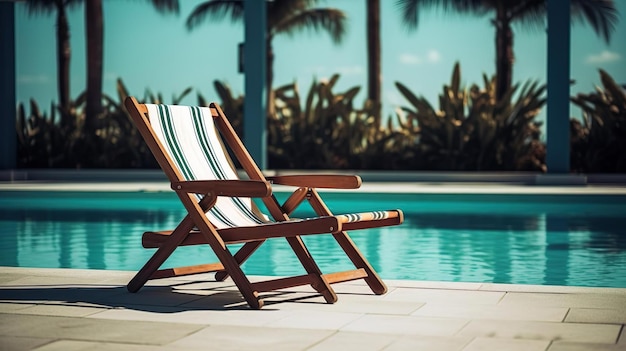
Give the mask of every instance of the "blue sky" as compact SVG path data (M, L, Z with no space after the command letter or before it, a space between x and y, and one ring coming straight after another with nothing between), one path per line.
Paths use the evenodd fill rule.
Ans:
M237 72L237 44L243 41L243 25L224 21L204 24L190 33L184 26L185 18L201 0L183 0L180 15L160 15L145 1L104 1L105 27L104 92L116 98L115 81L121 78L131 94L143 97L146 89L163 94L167 100L191 86L195 91L183 103L196 104L196 91L209 100L219 100L213 87L214 79L227 83L236 94L243 94L243 76ZM482 86L482 74L494 74L494 30L488 16L480 18L456 15L435 10L422 13L417 30L409 31L403 26L394 0L381 0L381 23L383 94L384 115L391 115L396 107L408 105L393 84L398 81L409 87L416 94L425 96L434 106L438 106L438 95L449 80L455 62L461 62L462 82L467 86L475 83ZM341 76L335 92L344 91L354 86L363 87L357 98L357 106L363 103L366 92L365 0L328 0L320 2L320 7L334 7L343 10L348 18L348 30L342 44L334 45L327 34L302 32L291 37L277 36L273 43L276 56L274 86L297 82L302 96L306 93L313 79L325 79L338 72ZM17 101L26 103L32 97L45 111L56 99L55 16L28 15L24 4L16 3ZM571 94L591 92L599 83L598 67L608 71L618 83L626 83L626 0L616 0L622 19L608 46L598 38L590 27L579 23L572 27L571 76L577 83L571 87ZM514 67L514 81L538 80L546 83L546 37L543 31L514 27L516 63ZM86 88L83 7L79 6L69 12L72 54L71 63L71 97L75 97ZM580 111L572 106L571 116L580 116Z

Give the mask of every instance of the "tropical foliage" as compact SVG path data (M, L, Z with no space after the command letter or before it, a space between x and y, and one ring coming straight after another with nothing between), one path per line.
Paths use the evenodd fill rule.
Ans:
M375 122L373 104L368 100L361 106L356 106L355 98L361 87L353 87L342 92L335 92L339 76L335 75L327 81L313 82L306 93L302 96L296 83L276 88L276 115L267 119L269 168L282 169L298 168L333 169L438 170L510 170L545 171L545 146L540 140L540 123L535 119L545 102L545 87L535 82L514 85L500 102L495 99L495 79L484 76L482 86L473 83L468 89L461 86L461 70L458 64L454 67L450 83L444 86L436 109L425 98L415 95L400 82L396 82L397 87L408 103L383 125ZM96 120L94 132L85 131L85 93L72 102L67 113L57 106L51 106L51 114L44 113L33 100L27 107L19 103L17 116L18 168L151 168L157 165L126 112L122 103L129 94L122 82L118 79L116 99L104 95L104 113ZM583 122L573 119L571 123L571 140L572 170L587 173L610 172L626 172L626 92L602 69L600 75L603 87L590 94L579 94L571 99L583 112ZM237 132L242 136L244 96L233 94L227 85L217 81L213 83L221 101L221 105ZM167 98L147 90L141 102L180 104L193 90L187 87L182 93ZM209 102L198 92L197 103L206 106Z
M414 139L409 130L393 127L390 123L386 128L382 128L375 116L377 115L376 106L368 100L361 108L356 108L354 100L361 87L353 87L342 93L332 92L340 76L335 74L329 80L312 84L302 106L297 84L291 84L276 89L277 116L268 120L268 152L271 162L278 168L317 168L354 169L401 169L406 167L406 163L400 161L405 156L403 152Z
M469 14L481 17L489 13L494 14L491 21L495 28L496 34L495 50L496 54L496 96L499 100L510 90L513 82L514 45L513 24L544 29L547 6L545 0L522 0L516 1L502 0L397 0L403 21L409 28L417 28L420 10L432 7L438 7L463 14ZM615 28L618 21L618 14L614 0L571 0L571 15L573 19L590 24L594 31L607 42Z
M516 104L494 105L493 81L485 81L485 88L481 89L475 86L466 91L459 86L460 70L457 64L450 86L446 86L440 99L442 108L436 112L423 98L418 98L398 82L398 87L413 107L404 109L385 125L376 122L374 105L368 100L360 107L355 106L355 98L361 87L354 87L338 93L334 90L340 76L335 75L327 81L314 82L302 100L297 83L276 88L276 114L268 119L268 158L270 168L372 169L542 169L542 144L537 144L538 126L530 122L544 101L539 97L543 91L534 85L524 86ZM19 167L91 167L120 168L153 167L155 163L120 104L128 94L122 82L118 80L118 101L105 97L105 113L96 123L94 135L85 132L84 115L84 94L72 103L71 113L65 114L53 109L50 116L41 113L36 103L31 102L29 114L21 104L18 109ZM244 96L234 96L227 86L215 81L215 88L221 99L223 108L237 131L242 132ZM156 103L165 102L162 96L148 91L142 101ZM169 103L178 103L192 91L188 89L178 96L173 96ZM206 106L207 100L198 93L198 104ZM533 155L533 147L540 151Z
M354 100L361 87L353 87L341 93L333 92L340 75L333 75L328 81L312 82L303 104L298 85L294 83L277 88L275 92L276 114L268 117L268 161L270 168L287 169L293 168L302 169L407 169L412 158L409 148L415 139L411 129L394 127L390 121L386 128L377 123L374 116L376 112L375 106L368 100L361 108L356 108ZM222 101L222 107L237 132L242 132L243 107L244 96L235 97L227 86L217 81L215 86ZM199 101L204 102L204 98L200 97Z
M571 160L572 170L580 172L621 173L626 173L626 90L615 82L604 70L600 70L600 77L603 87L596 87L596 91L588 94L579 94L572 98L572 102L582 109L582 123L576 119L572 119L570 124L571 136Z
M37 103L31 100L29 112L21 102L18 106L16 126L18 145L18 167L39 168L149 168L158 166L122 104L128 93L122 82L118 79L117 86L118 100L116 101L105 95L103 107L104 111L95 122L91 130L86 130L85 117L85 93L81 94L76 100L71 102L69 112L65 113L62 109L51 105L51 114L42 113ZM141 102L160 103L164 101L162 97L147 91ZM189 87L181 95L172 97L170 103L179 103L181 99L192 91Z
M443 91L439 98L440 109L435 110L425 98L416 96L401 83L396 82L397 87L411 105L411 108L402 108L406 115L406 122L400 123L407 128L417 126L419 140L416 141L414 154L419 158L418 169L457 170L514 170L545 171L545 146L540 140L540 124L535 118L546 101L544 97L545 87L533 82L517 85L508 90L501 100L497 100L495 78L489 79L485 76L482 88L474 84L468 89L462 88L460 68L458 62L454 68L450 84L443 87Z

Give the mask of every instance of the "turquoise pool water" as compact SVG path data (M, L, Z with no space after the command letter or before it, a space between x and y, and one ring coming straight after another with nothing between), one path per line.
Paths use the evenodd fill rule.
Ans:
M626 197L601 195L486 195L348 194L328 193L326 197L329 206L336 214L363 210L401 208L406 212L406 222L400 226L351 232L351 236L383 278L389 279L612 287L626 288ZM153 252L141 247L141 235L144 230L172 229L186 213L172 193L17 192L0 192L0 265L4 266L138 270ZM243 267L250 274L278 276L301 273L297 260L283 239L268 241ZM352 268L330 235L304 238L306 243L324 272ZM179 249L166 264L170 266L204 263L215 258L208 247L185 247ZM310 216L313 212L305 206L295 215Z

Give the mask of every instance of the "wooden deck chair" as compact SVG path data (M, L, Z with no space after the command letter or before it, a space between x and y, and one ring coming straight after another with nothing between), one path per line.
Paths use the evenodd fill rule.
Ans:
M330 284L363 278L375 294L386 293L386 286L345 231L402 224L403 214L401 210L380 211L333 216L315 188L358 188L362 182L358 176L335 175L318 175L265 177L256 165L217 104L213 103L208 107L199 107L140 104L134 97L127 97L125 106L188 213L174 230L145 232L141 241L145 248L158 248L153 255L127 286L130 292L136 292L150 279L209 272L216 272L216 280L223 280L230 276L251 308L259 309L264 305L259 293L303 285L311 285L329 303L336 303L337 297ZM307 274L251 283L240 266L266 239L285 237ZM332 234L355 266L355 270L323 274L303 242L301 235ZM181 245L209 244L220 262L194 266L160 269L165 260ZM290 219L290 215L306 198L319 217L304 219ZM272 193L271 183L298 187L281 206ZM229 148L240 163L249 179L240 179L224 146ZM271 216L260 213L250 198L260 198ZM244 243L236 253L232 254L227 245Z

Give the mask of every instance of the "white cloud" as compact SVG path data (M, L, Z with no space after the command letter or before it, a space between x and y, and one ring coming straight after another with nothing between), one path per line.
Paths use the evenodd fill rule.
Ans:
M411 54L405 53L406 54L401 54L399 58L400 62L404 64L414 65L421 64L422 60L419 56Z
M341 74L342 75L359 75L363 74L364 70L362 66L358 65L353 65L355 66L349 66L337 67L337 73Z
M322 65L317 65L315 66L310 66L306 67L306 69L309 73L310 72L315 75L323 74L328 71L327 67Z
M434 49L430 49L423 57L419 55L408 53L404 53L399 56L400 63L410 65L420 65L425 63L434 64L439 62L441 58L440 52Z
M441 57L440 53L436 50L432 49L434 50L430 50L427 55L428 61L432 63L435 63L440 61Z
M385 102L395 107L406 103L406 101L404 97L396 90L388 90L384 92L385 100Z
M605 63L617 61L621 59L621 57L618 53L607 51L609 50L605 50L601 52L602 53L588 55L586 59L586 63L593 64L601 63Z
M18 83L23 84L47 84L51 82L52 80L50 76L42 74L38 75L20 75L17 79Z
M332 75L336 73L343 76L356 75L362 75L364 72L364 67L359 65L331 67L321 65L317 66L310 66L305 69L313 75L316 76L318 80L324 79L328 79Z

